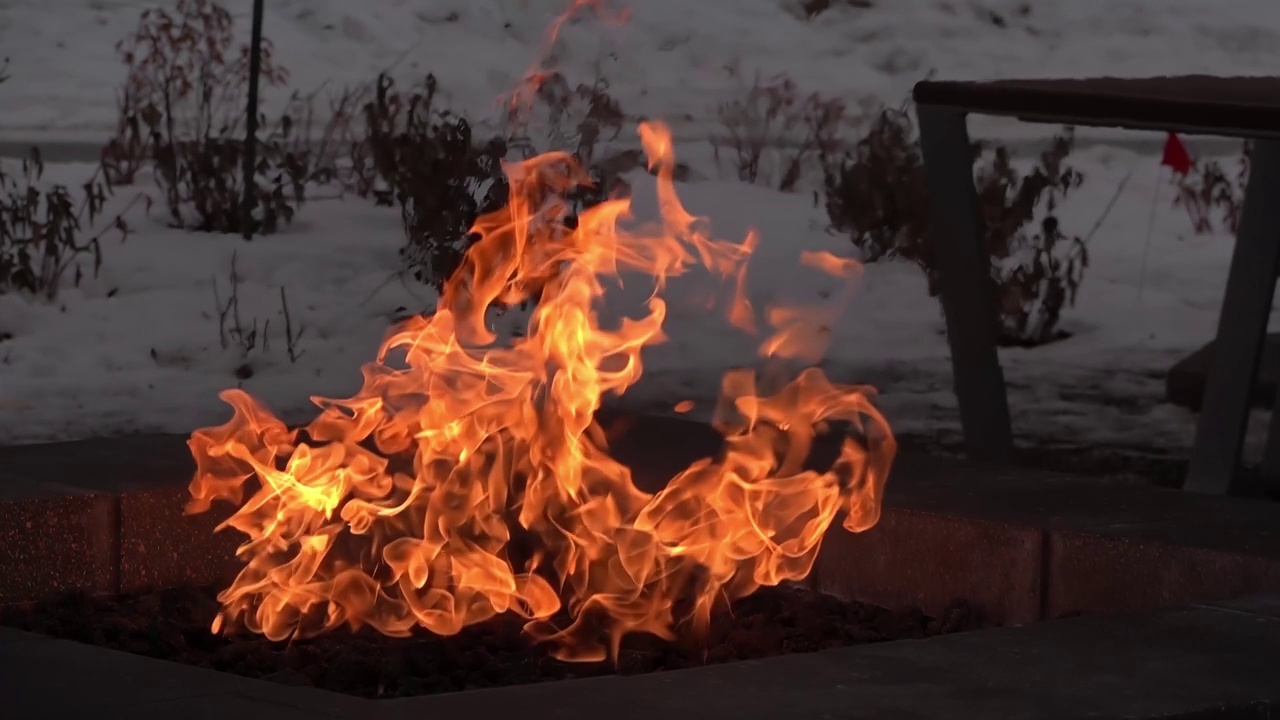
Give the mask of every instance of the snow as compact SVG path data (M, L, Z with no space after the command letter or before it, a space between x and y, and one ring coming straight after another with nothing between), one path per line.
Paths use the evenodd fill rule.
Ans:
M567 25L553 53L561 70L579 82L603 74L629 114L666 117L682 139L703 138L714 129L714 107L738 94L754 73L791 75L805 88L856 103L879 100L896 104L906 97L912 84L932 71L942 78L1111 75L1132 76L1196 72L1255 75L1280 74L1280 12L1270 0L876 0L869 9L840 4L812 20L802 20L791 9L798 0L738 0L715 2L680 0L630 0L630 21L607 29L589 19ZM490 115L495 99L511 88L538 54L549 21L568 4L562 0L267 0L264 33L275 45L276 59L291 71L293 89L365 83L386 68L406 81L434 71L451 97L450 107L480 116ZM114 129L115 89L125 75L114 45L134 31L139 9L157 4L143 0L6 0L0 4L0 47L9 59L12 78L1 90L0 132L12 136L97 137ZM224 0L247 39L251 0ZM267 95L279 106L287 91Z
M108 242L103 272L50 304L12 295L0 297L0 330L14 335L0 345L0 442L24 442L133 431L182 431L223 420L226 411L215 397L220 389L239 384L291 419L304 420L313 410L309 396L342 396L358 388L360 364L371 360L393 317L433 306L429 290L396 277L401 234L397 212L352 199L319 201L305 207L287 233L254 242L169 230L159 216L135 219L135 233L121 244ZM1107 221L1091 242L1092 263L1077 305L1063 321L1073 338L1037 349L1002 351L1017 429L1030 439L1096 442L1129 447L1176 449L1190 442L1192 415L1163 403L1163 374L1171 364L1212 337L1231 249L1230 238L1192 235L1180 209L1158 212L1146 278L1140 277L1147 216L1156 182L1161 182L1164 209L1172 198L1153 158L1097 147L1075 159L1088 178L1062 212L1090 226L1126 174L1134 172ZM881 390L881 404L899 433L954 433L957 419L940 313L916 267L899 261L867 264L852 303L836 327L824 368L837 380L871 384ZM799 252L814 248L849 255L848 240L825 232L825 219L806 194L786 194L736 182L707 180L679 186L689 210L709 218L716 237L737 240L753 227L762 237L749 274L749 293L755 307L799 301L820 304L841 282L799 266ZM645 378L623 398L626 406L665 413L683 399L707 409L724 370L751 362L759 338L743 335L693 300L705 287L705 278L696 275L674 279L667 292L669 342L647 351ZM268 320L269 347L248 352L220 346L214 283L225 301L233 252L236 260L243 323ZM293 323L305 326L299 361L290 363L283 338L280 288L286 288ZM655 217L651 179L634 176L636 223ZM629 281L608 306L624 314L648 289ZM53 180L74 180L92 172L89 165L53 166ZM232 372L247 361L254 376L238 384ZM501 319L509 328L522 322L519 313Z
M894 0L865 9L839 8L805 23L784 10L784 0L691 3L686 0L633 0L631 22L607 31L585 22L567 28L556 54L562 66L588 80L598 66L629 113L668 117L678 133L678 155L693 164L698 176L678 189L691 211L709 217L717 237L737 240L754 227L763 241L752 263L749 291L757 308L779 299L820 301L838 282L797 265L801 250L853 251L846 239L826 233L824 214L808 193L785 194L729 180L711 164L707 142L716 103L732 97L753 71L790 73L808 88L856 102L868 97L896 101L930 69L945 77L1160 74L1181 72L1280 73L1280 12L1271 0L1085 0L1032 2L1025 18L1012 0L976 3ZM28 442L137 431L186 432L228 416L215 394L238 383L233 371L247 361L254 373L242 386L291 420L310 417L310 396L341 396L358 388L360 364L370 361L394 317L433 305L426 287L397 276L402 235L398 213L354 198L313 201L285 233L249 243L169 229L160 214L130 217L135 231L124 243L107 242L102 272L52 302L0 295L0 358L0 442ZM1072 338L1037 349L1001 351L1016 427L1023 440L1185 450L1191 442L1194 416L1163 402L1164 372L1213 336L1232 246L1230 237L1193 235L1153 157L1102 144L1079 150L1071 160L1088 179L1061 211L1074 232L1085 232L1130 172L1114 210L1090 243L1091 263L1078 303L1063 319ZM434 70L451 94L450 105L484 115L527 68L561 0L364 0L269 0L266 28L298 88L361 82L388 65L406 77ZM113 88L122 76L112 46L132 28L142 3L134 0L0 0L0 43L11 60L12 80L0 87L0 137L99 137L113 126ZM837 380L874 384L890 421L899 433L953 435L957 421L941 315L917 268L901 262L868 264L823 365ZM758 340L743 336L693 302L699 278L678 278L670 288L669 342L646 353L646 378L624 398L629 406L665 412L684 399L706 409L724 370L750 361ZM238 269L242 320L269 320L270 347L245 354L220 344L213 284L225 295L233 252ZM305 326L298 362L289 362L282 334L280 288L286 289L293 322ZM644 174L632 178L638 220L653 216L652 182ZM77 185L93 171L88 164L51 165L48 178ZM1160 192L1145 275L1148 215L1157 186ZM122 207L142 187L122 189L112 203ZM245 21L248 0L227 3ZM629 285L618 302L624 305L640 290ZM984 7L1008 19L997 28ZM997 123L988 132L1016 132Z

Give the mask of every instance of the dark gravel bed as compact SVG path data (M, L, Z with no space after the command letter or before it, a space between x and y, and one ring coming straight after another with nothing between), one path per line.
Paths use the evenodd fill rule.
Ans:
M208 627L218 608L214 590L189 588L118 597L70 597L59 601L0 608L0 625L114 649L289 684L306 685L363 697L410 696L612 674L636 674L890 640L920 638L979 627L978 618L962 603L935 619L915 609L893 610L838 599L797 588L767 588L714 614L709 636L701 642L668 643L649 636L629 636L616 663L566 663L555 660L521 634L521 619L504 615L447 638L423 632L410 638L388 638L371 631L338 632L312 639L277 643L252 635L224 636L210 634Z

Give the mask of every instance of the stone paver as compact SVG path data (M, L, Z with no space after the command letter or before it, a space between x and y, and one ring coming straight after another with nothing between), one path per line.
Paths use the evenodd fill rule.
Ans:
M303 711L314 717L348 717L367 705L367 701L327 692L271 684L221 672L0 628L0 696L4 703L0 716L10 720L35 720L96 717L116 718L161 717L183 720L193 717L214 717L201 709L219 705L228 708L241 707L246 713L221 716L223 720L249 720L260 717L300 717ZM266 709L297 711L298 715L267 715ZM261 706L265 712L249 712L254 706ZM157 714L162 708L173 713L168 715Z
M65 488L48 488L0 469L0 603L15 602L77 591L114 592L117 586L116 512L114 498Z
M1023 624L1040 620L1043 606L1044 534L1041 528L981 521L961 515L938 514L894 508L883 515L879 524L865 533L851 534L838 527L828 533L810 580L819 591L891 607L914 604L935 617L958 599L964 599L991 624Z
M1078 718L1265 717L1280 710L1280 683L1275 682L1275 663L1280 660L1280 618L1236 610L1199 607L1120 616L1080 618L914 641L865 646L680 672L526 687L386 702L393 717L548 718L606 717L618 720L733 718L739 720L831 718L886 720L945 718L952 720L1072 720Z
M1280 685L1274 678L1280 655L1280 595L1133 614L1077 618L921 640L872 645L675 672L552 683L392 700L368 701L310 689L277 685L10 631L0 631L0 697L4 697L4 717L16 720L68 720L92 717L131 719L291 720L302 717L371 720L420 720L424 718L466 718L470 720L533 720L603 718L614 720L755 720L841 718L865 720L995 720L1071 720L1089 718L1268 718L1280 712Z
M935 614L957 599L968 600L994 622L1013 624L1080 613L1168 606L1280 590L1280 506L1242 499L1213 497L1029 470L986 471L949 458L903 455L896 462L886 493L882 524L857 537L833 528L815 568L813 582L819 590L887 605L917 604ZM46 598L78 587L100 592L225 582L237 567L233 552L241 539L235 532L212 533L230 509L222 504L207 514L188 516L182 511L193 466L183 436L150 435L0 449L0 601ZM633 417L607 412L602 424L613 431L612 452L633 469L638 486L655 491L674 472L717 450L720 437L708 426L672 418ZM814 452L817 465L834 452L833 442L819 442Z

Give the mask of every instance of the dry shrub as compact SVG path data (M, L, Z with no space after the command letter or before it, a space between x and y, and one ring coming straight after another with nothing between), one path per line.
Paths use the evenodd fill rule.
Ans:
M818 93L802 94L794 81L784 75L764 80L758 73L743 96L720 105L717 116L725 134L711 140L717 165L726 154L740 181L772 185L783 191L796 190L807 166L812 163L825 164L843 148L839 135L846 118L846 107L842 101L824 97Z
M352 149L360 142L355 129L363 115L363 109L373 92L373 84L364 84L331 89L327 83L305 95L295 92L291 97L274 136L280 139L285 150L299 157L306 153L311 166L310 181L321 184L336 183L342 190L353 189ZM317 122L316 106L323 92L327 106L323 123Z
M1070 129L1056 138L1026 175L1016 172L1006 148L974 146L976 188L986 230L986 248L991 261L991 274L1001 317L1000 340L1005 345L1038 345L1063 336L1057 325L1063 306L1074 302L1088 258L1084 242L1063 232L1055 211L1063 198L1083 181L1083 176L1065 163L1074 142ZM848 234L867 261L899 257L919 264L927 275L931 295L937 293L938 269L931 242L928 192L918 135L907 108L884 110L843 160L828 167L825 173L826 210L833 230Z
M127 106L142 114L162 121L164 139L167 143L177 137L197 138L219 133L224 128L242 123L247 92L250 48L247 44L236 45L231 12L211 0L177 0L175 14L156 8L142 11L135 33L117 44L117 52L129 71L120 97L128 99ZM261 78L271 85L283 85L288 79L287 71L273 61L273 48L269 38L262 39Z
M927 198L923 160L909 111L905 109L885 109L871 124L868 130L841 162L826 167L824 180L826 209L833 228L849 234L867 262L873 262L884 257L901 257L918 263L927 270L934 267L927 238Z
M117 233L122 241L127 235L129 229L122 216L116 216L104 231L85 237L87 224L90 228L102 218L110 188L94 176L82 186L84 197L79 207L69 187L59 184L42 187L44 168L39 152L33 149L28 159L22 161L20 173L9 173L0 164L0 293L24 292L54 300L69 273L73 285L78 286L84 277L86 266L95 277L102 264L102 239L110 232Z
M115 186L132 185L136 180L137 174L155 160L154 145L152 138L153 130L160 125L159 111L153 104L139 109L135 91L126 85L117 95L117 130L100 153L101 167L107 180Z
M211 0L178 0L173 14L161 8L142 11L136 32L116 47L129 72L118 97L120 111L119 132L103 151L103 167L112 182L131 182L140 166L150 161L173 226L192 230L223 233L273 233L292 220L297 208L305 201L305 185L319 176L309 148L297 138L294 119L285 112L266 137L258 140L254 184L249 209L244 208L245 108L247 103L250 46L236 43L231 12ZM272 45L267 38L262 39L261 78L269 85L280 86L287 82L288 72L273 60Z
M243 205L245 142L233 137L213 137L160 145L156 154L157 181L163 191L172 223L175 227L202 232L243 234L273 234L291 222L298 208L306 201L305 187L312 175L307 154L298 155L283 148L289 140L287 135L279 140L272 139L258 144L256 170L248 215Z
M1013 168L1007 149L995 147L977 171L977 191L986 231L987 249L993 261L992 271L1002 318L1001 339L1005 344L1035 346L1066 336L1058 327L1062 307L1074 303L1088 260L1087 248L1081 238L1064 234L1056 213L1060 201L1083 182L1083 175L1065 163L1073 145L1073 134L1069 130L1055 137L1028 174L1022 175Z
M479 216L499 209L508 203L510 187L503 170L503 161L527 159L537 154L542 143L546 149L564 150L584 166L591 181L562 190L559 199L571 212L557 221L572 227L579 211L628 190L620 176L644 164L640 152L605 153L601 148L619 134L625 116L602 82L574 86L556 72L542 76L528 108L515 107L507 114L507 132L480 139L467 119L439 107L439 85L433 75L401 93L392 77L381 74L363 111L363 134L350 151L350 189L380 205L399 207L407 240L401 255L416 278L440 289L474 239L470 230ZM537 207L549 198L528 198Z
M569 208L575 213L599 203L608 197L630 193L620 176L643 165L642 153L631 151L607 154L607 145L619 138L627 118L616 98L609 94L607 81L598 73L593 82L574 85L561 73L553 71L539 77L533 97L534 103L527 107L514 103L508 106L506 134L510 145L528 158L540 150L568 151L589 176L591 183L576 186L566 191ZM537 143L533 136L539 127L544 132L544 143Z
M352 161L356 192L381 204L399 206L407 242L401 253L415 277L438 288L457 266L471 239L469 231L479 215L497 209L507 201L507 184L500 165L507 153L507 146L499 137L480 144L474 140L470 124L465 119L435 107L439 83L431 75L418 87L401 94L392 79L384 73L378 79L374 96L364 107L364 139L354 146Z
M1233 235L1238 231L1245 190L1250 168L1252 149L1252 142L1244 141L1235 171L1230 173L1217 161L1196 161L1187 176L1175 175L1173 179L1176 189L1174 207L1184 207L1196 234L1206 234L1216 232L1215 213L1224 228Z
M593 82L574 85L559 71L551 71L537 78L532 97L535 102L527 105L516 100L508 104L506 119L508 137L522 139L531 147L534 143L534 132L544 132L546 148L569 151L589 165L599 145L616 139L621 133L626 117L618 101L609 94L607 81L598 75Z

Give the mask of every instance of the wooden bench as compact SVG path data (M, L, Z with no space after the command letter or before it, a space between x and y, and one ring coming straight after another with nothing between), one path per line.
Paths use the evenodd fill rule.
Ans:
M997 354L997 313L973 178L971 148L966 119L970 113L1013 117L1030 122L1177 132L1254 139L1252 165L1188 473L1183 483L1186 490L1214 493L1253 493L1240 466L1253 384L1266 331L1280 263L1280 78L1225 78L1206 75L1136 79L1015 80L982 82L920 82L913 88L932 207L932 235L940 272L940 288L951 351L954 380L967 452L975 460L1005 464L1012 459L1013 442L1005 385ZM1272 421L1260 477L1280 479L1280 422Z

